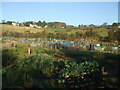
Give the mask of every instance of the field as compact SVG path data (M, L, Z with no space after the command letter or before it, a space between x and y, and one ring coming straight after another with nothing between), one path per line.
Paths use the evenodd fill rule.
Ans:
M3 49L2 53L3 59L2 57L3 69L3 79L7 79L3 82L3 88L46 88L62 88L60 87L69 88L81 88L86 87L91 88L89 87L96 88L117 88L119 83L118 78L118 61L119 56L114 54L106 54L100 53L88 52L76 49L72 50L68 50L66 46L64 48L58 49L51 49L47 47L30 47L31 51L30 55L28 52L28 48L27 44L20 44L22 45L16 44L18 45L14 48L8 49Z
M120 2L118 6L118 2L109 2L105 3L101 2L97 3L98 2L85 2L87 3L80 2L71 2L30 2L26 3L22 2L17 3L17 2L2 2L3 12L3 16L0 22L0 48L1 52L0 53L1 57L0 78L0 88L5 89L19 89L23 90L28 89L39 89L48 90L61 89L65 90L72 89L88 90L111 89L120 90L119 72L120 50L120 22L118 22L117 17L118 10L117 9L120 4Z
M73 88L118 88L119 83L118 76L118 66L119 58L120 58L119 54L109 53L104 53L96 50L92 50L94 51L88 49L88 44L91 44L89 43L85 44L80 44L81 42L72 41L72 44L63 45L65 44L48 43L44 42L51 40L48 38L7 38L3 37L1 41L3 45L2 52L2 67L3 85L2 83L3 88L42 88L46 89L53 88L66 88L64 89ZM23 27L7 25L2 25L2 31L5 32L12 31L10 32L15 32L26 33L24 32L29 31L32 33L45 32L43 31L56 33L59 32L64 32L70 34L77 33L75 32L85 33L87 30L74 29L69 31L65 29L48 28L36 29L38 28ZM108 34L109 29L103 28L102 27L95 30L93 30L93 32L97 32L100 36L106 37ZM63 43L68 41L59 39L58 41L63 42ZM106 51L108 50L112 52L111 48L107 47ZM53 38L53 42L55 42L54 40Z
M109 29L103 28L99 29L94 31L97 32L98 32L99 35L103 37L109 36L108 35L108 33Z

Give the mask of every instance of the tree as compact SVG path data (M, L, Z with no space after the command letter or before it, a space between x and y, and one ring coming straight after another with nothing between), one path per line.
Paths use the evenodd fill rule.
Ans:
M117 23L113 23L112 26L116 26L115 27L119 25Z
M109 42L110 40L110 38L108 37L99 37L99 41L102 42Z
M111 28L109 32L108 31L108 36L111 42L115 42L119 36L118 35L117 33L119 33L118 26L118 24L117 23L113 23Z
M2 20L2 24L6 24L6 21L4 20Z
M107 24L109 23L105 22L101 25L103 26L107 26Z
M42 24L41 20L40 22L39 20L37 23L38 26L41 26Z
M25 27L26 26L30 26L28 25L33 24L33 21L27 21L29 22L24 22Z
M42 27L46 27L44 26L47 25L47 24L44 20L41 25Z
M120 27L115 33L115 37L119 44L120 42Z
M80 29L81 25L78 25L78 29Z
M69 36L69 40L74 40L76 36L74 35L76 34L70 34Z
M77 39L79 39L83 36L82 35L80 32L76 32L75 34Z
M7 24L11 25L12 23L12 21L7 21Z
M48 33L47 37L50 38L54 38L54 34L52 33Z
M85 35L88 37L92 37L92 33L93 35L92 30L89 31L86 31Z
M68 37L67 33L65 32L57 32L56 34L56 38L59 39L67 39Z

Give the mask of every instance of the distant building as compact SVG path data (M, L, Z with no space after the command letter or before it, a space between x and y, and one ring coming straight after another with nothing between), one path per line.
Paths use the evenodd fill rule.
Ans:
M14 22L12 22L13 27L14 26L16 26L18 25Z
M19 26L19 23L13 22L12 21L12 25L15 26Z
M34 27L34 24L30 24L29 27Z
M28 26L32 27L41 28L41 26L38 26L34 24L31 24Z
M46 24L44 28L47 28L48 26Z
M117 27L120 28L120 25Z

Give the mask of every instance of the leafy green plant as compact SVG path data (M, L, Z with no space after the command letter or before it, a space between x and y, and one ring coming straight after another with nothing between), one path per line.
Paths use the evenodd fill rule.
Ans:
M97 78L100 78L101 72L99 67L100 67L98 63L95 61L87 61L80 63L79 64L74 61L70 60L72 61L68 60L64 60L64 65L63 69L62 69L59 71L58 72L59 78L57 79L58 81L58 83L65 83L63 84L68 83L69 83L69 79L74 82L82 82L84 78L85 79L94 79L92 80L96 79L94 80L100 80Z
M2 83L2 87L5 88L14 88L23 87L25 78L23 73L21 73L19 69L17 69L19 68L15 66L13 67L4 67L2 70L2 79L3 77Z
M54 66L51 56L43 56L43 60L42 64L43 66L41 70L42 70L42 72L48 76L51 76L54 68Z
M76 62L67 60L64 60L64 67L65 68L61 69L60 73L59 71L60 77L65 77L74 76L78 76L78 64Z
M42 50L38 50L37 48L36 53L37 56L44 53L46 51Z
M81 75L87 75L88 73L88 75L95 72L99 72L100 68L99 70L99 64L95 61L86 61L82 63L80 63L79 67L79 71Z
M80 76L82 76L93 73L97 71L99 72L99 64L95 61L86 61L79 64L78 65L75 61L65 60L64 63L65 65L63 69L59 72L61 77L66 77L67 75L67 77L71 76L75 77Z

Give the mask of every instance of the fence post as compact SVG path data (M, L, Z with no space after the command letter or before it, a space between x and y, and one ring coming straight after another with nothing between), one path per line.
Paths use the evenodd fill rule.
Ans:
M30 52L30 47L28 47L28 55L32 54Z
M107 75L108 73L109 72L105 72L104 65L101 69L103 75Z

